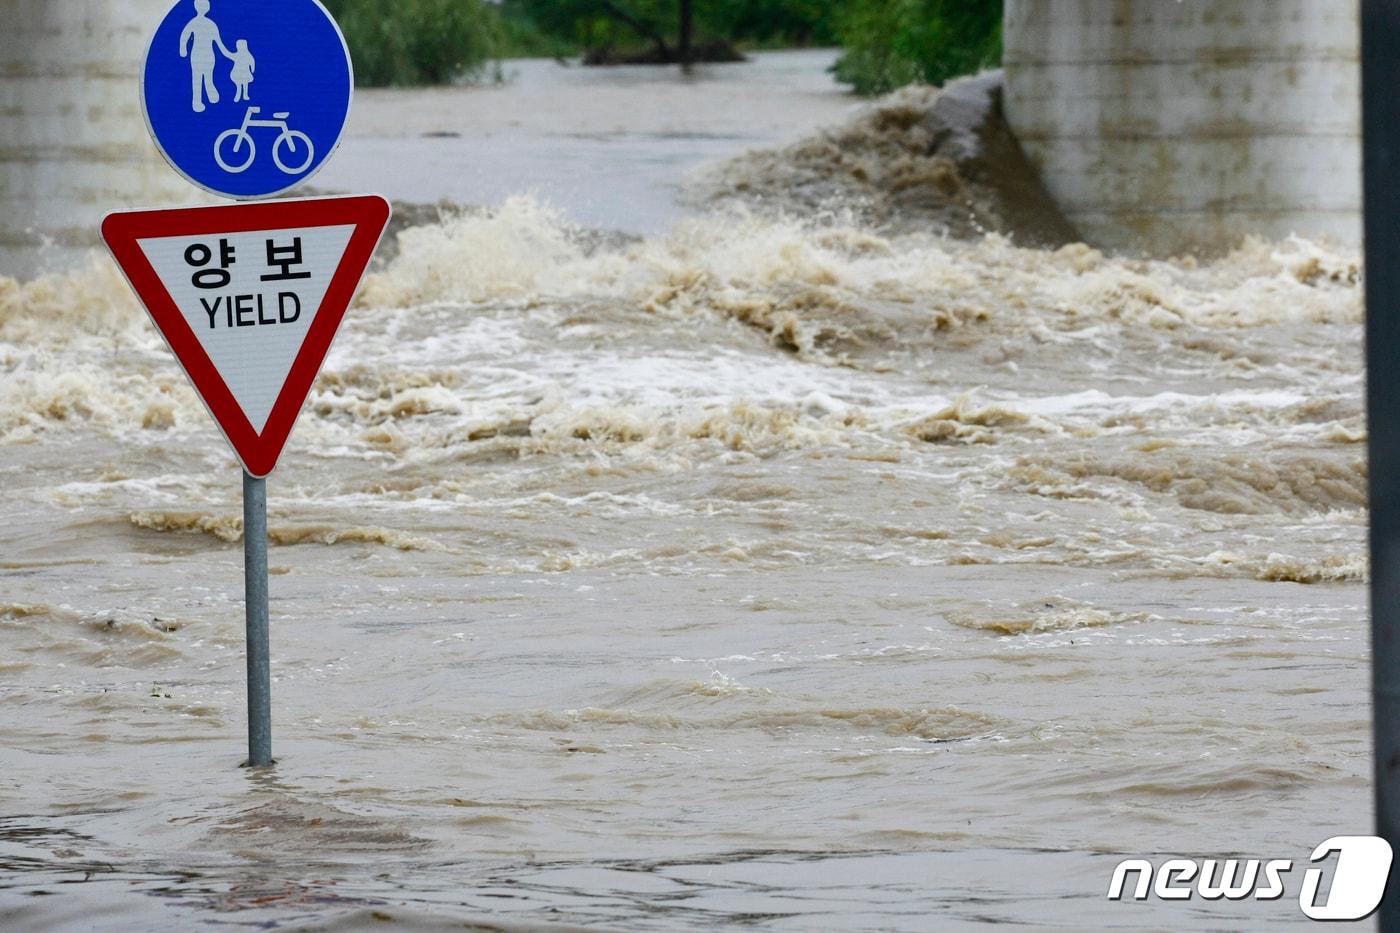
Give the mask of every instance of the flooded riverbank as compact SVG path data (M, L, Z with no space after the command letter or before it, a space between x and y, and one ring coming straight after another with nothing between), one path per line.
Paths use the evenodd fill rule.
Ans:
M1252 242L1218 262L1147 261L871 227L856 214L773 215L733 204L679 216L680 172L651 201L539 170L572 196L491 198L457 184L447 167L422 172L425 194L493 207L404 232L397 257L366 281L270 487L275 772L237 769L243 733L240 488L234 461L115 271L104 265L29 284L0 281L0 525L1 743L0 922L36 929L81 921L116 930L210 923L352 929L392 920L621 928L922 929L992 920L1042 927L1272 928L1304 919L1291 899L1269 904L1109 904L1103 897L1113 865L1126 855L1305 857L1319 840L1370 826L1360 285L1356 259L1304 241ZM640 211L613 240L576 228L588 198ZM619 76L617 97L652 100L647 81ZM716 125L735 99L727 89L705 111ZM405 112L430 106L434 93L403 95ZM658 163L674 156L674 140L657 137ZM796 95L824 75L798 69Z

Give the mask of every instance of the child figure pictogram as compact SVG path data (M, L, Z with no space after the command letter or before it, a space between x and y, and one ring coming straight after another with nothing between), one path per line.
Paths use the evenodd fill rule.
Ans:
M246 101L250 99L248 87L254 78L255 60L249 49L246 39L239 39L236 43L236 48L229 56L233 64L230 74L231 79L235 85L236 89L234 101Z

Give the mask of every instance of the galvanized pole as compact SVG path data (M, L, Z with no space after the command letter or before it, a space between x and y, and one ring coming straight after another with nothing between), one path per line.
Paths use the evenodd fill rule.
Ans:
M1370 526L1373 721L1374 725L1376 832L1400 852L1400 0L1362 0L1361 47L1364 175L1366 335ZM1378 914L1382 931L1400 931L1400 890L1393 870Z
M266 478L255 477L244 471L243 478L246 634L247 650L248 745L249 749L248 767L264 767L272 764L268 587L266 496Z

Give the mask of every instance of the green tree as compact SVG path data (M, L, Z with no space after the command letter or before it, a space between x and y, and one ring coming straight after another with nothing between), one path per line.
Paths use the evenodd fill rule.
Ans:
M815 46L833 45L837 43L836 23L838 12L845 4L835 0L706 0L701 5L700 15L703 24L718 34L737 42L751 42L763 45Z
M479 75L502 46L503 32L499 14L481 0L324 0L341 27L351 51L358 84L372 86L439 84Z
M684 61L687 47L709 46L712 53L717 43L810 44L834 42L835 13L840 0L505 0L504 9L508 20L515 16L529 21L543 33L592 52L636 48L639 44L652 49L654 61Z
M411 85L444 83L479 76L492 59L515 55L568 55L583 50L587 61L687 62L693 53L701 59L722 60L740 43L764 46L841 44L846 50L835 70L838 78L863 94L879 94L910 82L944 83L949 78L995 64L1000 59L1001 0L500 0L325 0L344 30L354 58L358 83L369 85Z
M837 21L837 31L845 52L835 67L836 77L863 95L881 94L909 83L920 82L941 85L951 78L996 65L1001 59L1002 0L864 0L844 5Z
M678 10L672 10L675 0L552 0L510 0L506 8L518 10L544 33L586 49L602 49L642 42L670 52L671 46L666 37L673 20L678 17Z

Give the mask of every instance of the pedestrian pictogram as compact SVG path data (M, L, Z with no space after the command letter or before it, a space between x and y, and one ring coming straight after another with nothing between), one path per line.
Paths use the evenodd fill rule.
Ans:
M143 70L142 100L152 137L173 167L193 183L213 193L240 198L271 196L309 178L333 151L344 127L352 96L353 76L348 52L338 26L317 0L280 0L253 4L244 0L179 0L169 11L150 42Z
M212 207L113 213L105 219L101 232L111 252L248 473L257 478L272 471L390 216L389 204L377 195L253 203Z
M112 254L243 465L245 603L247 632L248 766L271 766L271 695L265 477L274 467L387 222L391 207L377 195L115 213L104 219L101 232ZM213 193L245 201L285 192L313 175L336 148L347 118L354 84L350 58L341 31L319 0L177 0L151 39L142 71L141 97L148 128L161 153L186 180Z

